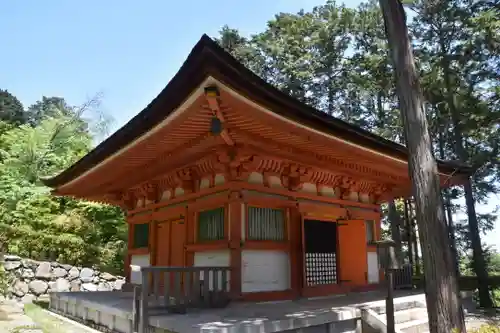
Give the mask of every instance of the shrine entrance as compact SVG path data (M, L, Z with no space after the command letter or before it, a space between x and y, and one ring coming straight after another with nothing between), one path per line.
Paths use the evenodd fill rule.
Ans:
M338 283L337 278L337 223L333 222L307 219L303 221L304 261L304 287L319 287L323 286L334 285Z
M186 232L186 225L184 220L181 219L177 220L162 222L157 225L156 254L156 266L162 266L181 267L185 265L184 258L185 258L184 251Z
M320 291L327 293L334 293L348 290L352 287L368 285L367 244L366 237L359 237L366 234L365 220L344 220L334 221L310 219L304 219L302 228L304 253L303 262L303 286L308 296L315 296Z
M181 219L177 220L162 222L157 225L156 252L156 259L155 266L160 266L181 267L185 266L185 255L184 250L186 235L186 225L184 220ZM174 291L175 285L175 281L171 273L164 273L169 275L166 276L161 272L159 280L159 289L163 292L166 280L168 285L170 285L170 294Z
M365 235L365 220L350 220L348 221L343 221L338 223L338 247L339 251L338 260L338 264L340 268L339 273L339 283L349 286L359 286L366 285L368 281L367 254L367 244L366 237L360 237L360 235Z

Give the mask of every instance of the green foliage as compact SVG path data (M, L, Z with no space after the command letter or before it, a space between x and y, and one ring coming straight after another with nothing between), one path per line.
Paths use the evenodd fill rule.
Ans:
M500 275L500 253L491 251L488 252L487 260L489 273L492 275Z
M490 247L485 249L484 254L488 273L490 277L500 281L500 253L491 247ZM461 259L459 263L460 272L463 277L475 277L475 274L473 270L473 264L472 257L469 252L469 255L464 255ZM490 292L493 303L496 307L500 307L500 283L493 281L490 284ZM475 298L478 299L476 290Z
M381 14L375 2L364 4L357 9L348 8L333 1L327 1L324 5L318 6L309 12L301 11L295 14L289 13L280 13L270 20L266 30L249 38L241 36L236 29L225 27L220 31L218 43L258 75L286 93L323 111L403 143L402 134L392 80L392 72L385 44L385 35Z
M62 115L72 117L71 108L66 102L63 98L57 97L49 97L43 96L41 100L28 107L26 112L27 116L26 115L27 120L30 125L35 126L39 125L42 120L49 118L56 118Z
M500 333L500 325L496 324L487 324L483 325L479 328L471 331L473 333Z
M6 90L0 89L0 120L9 124L18 125L25 123L26 119L25 118L24 109L22 103L13 95Z
M492 300L495 307L498 308L500 307L500 288L492 288L491 293Z
M8 292L9 283L9 279L8 275L3 266L4 265L0 263L0 296L7 296Z
M98 203L79 201L71 198L55 197L50 194L50 189L42 184L41 179L55 174L68 167L88 152L92 146L92 138L89 122L83 118L83 109L69 107L62 98L45 98L29 109L29 124L12 126L0 122L0 143L0 243L4 243L6 252L40 260L56 260L63 263L83 265L94 265L112 273L121 273L123 268L123 259L127 233L122 211L118 208Z

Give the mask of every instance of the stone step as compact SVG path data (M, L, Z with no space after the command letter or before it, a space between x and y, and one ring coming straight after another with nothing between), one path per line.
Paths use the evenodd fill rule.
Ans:
M396 311L394 316L395 318L395 323L397 324L401 324L409 321L418 320L426 320L428 319L427 310L424 308L409 308L411 309L399 310L401 311ZM386 319L386 316L384 315L384 319Z
M396 312L414 308L425 308L425 305L422 304L416 301L408 301L404 302L394 303L394 311ZM385 304L383 305L370 307L370 309L374 311L378 314L381 315L385 315L386 311L386 309Z
M421 319L419 320L414 320L405 322L400 324L396 324L396 330L406 333L423 333L427 331L429 331L428 321L426 318L425 320Z

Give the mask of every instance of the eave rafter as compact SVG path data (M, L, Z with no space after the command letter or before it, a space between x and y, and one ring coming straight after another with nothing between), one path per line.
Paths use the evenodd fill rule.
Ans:
M371 167L360 161L355 162L350 159L339 158L320 154L302 149L277 143L271 140L263 140L250 133L243 131L237 131L238 137L248 146L260 153L264 152L263 147L274 155L286 159L293 160L297 159L324 169L334 169L346 174L350 175L355 178L363 178L370 179L374 181L382 181L395 184L407 182L408 178L407 173L403 171L398 173L388 172L383 172Z
M218 89L216 86L209 86L205 88L205 95L209 110L213 113L214 117L212 124L212 127L219 126L219 134L228 146L234 146L235 144L234 140L230 136L227 128L225 128L226 122L220 103L220 97ZM212 132L216 129L212 128Z
M103 196L104 201L132 209L139 198L147 199L151 202L158 202L161 198L164 191L182 187L184 194L198 192L201 180L207 177L211 179L217 174L223 174L228 182L248 181L250 175L254 172L262 174L264 178L264 186L270 186L269 181L270 177L278 177L283 187L291 191L299 191L306 182L316 185L318 189L322 187L329 187L338 191L340 199L348 199L351 192L369 195L375 202L394 187L390 184L358 178L340 172L320 168L312 165L277 157L273 154L263 154L250 148L238 146L239 147L226 147L203 157L195 162L134 186L123 191L114 191Z
M207 120L194 137L164 151L133 169L123 169L106 179L105 183L95 183L79 190L80 197L89 197L97 192L106 193L100 196L104 201L130 209L136 204L138 199L148 202L158 202L167 190L174 196L177 188L182 188L179 195L200 191L201 180L208 177L210 186L214 186L216 174L223 174L226 182L248 181L253 171L262 174L264 186L273 186L270 182L278 178L281 186L291 191L300 191L306 183L315 185L319 195L327 187L335 189L335 195L342 199L350 200L352 193L369 195L373 203L406 187L409 177L404 170L390 166L373 165L363 154L358 156L343 147L337 151L323 145L326 149L316 149L318 142L297 134L288 142L282 134L280 140L269 137L279 127L268 129L259 125L254 127L238 121L248 116L224 104L217 88L213 86L207 86L191 116L195 120L195 112L201 112ZM260 127L269 138L258 137ZM210 129L208 126L210 117L213 117ZM188 136L182 132L178 138ZM285 127L279 130L284 133ZM304 139L301 143L297 139Z

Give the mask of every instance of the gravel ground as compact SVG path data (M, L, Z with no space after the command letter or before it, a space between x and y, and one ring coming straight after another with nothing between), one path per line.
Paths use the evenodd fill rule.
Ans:
M500 327L500 310L482 311L479 310L477 311L466 315L466 324L467 330L471 330L480 328L483 325L489 324L496 325Z

